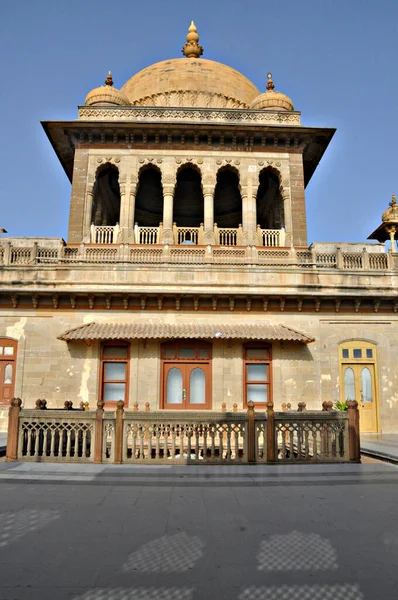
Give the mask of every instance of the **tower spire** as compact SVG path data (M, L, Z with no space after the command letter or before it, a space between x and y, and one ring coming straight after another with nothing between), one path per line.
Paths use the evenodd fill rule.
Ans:
M195 27L194 21L191 21L186 38L186 44L182 48L182 53L188 58L199 58L203 53L203 47L198 43L199 39L199 34L198 36L196 25Z

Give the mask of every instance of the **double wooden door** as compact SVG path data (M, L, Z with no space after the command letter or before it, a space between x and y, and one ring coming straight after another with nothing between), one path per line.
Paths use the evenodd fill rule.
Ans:
M210 395L211 391L210 384L210 368L208 363L186 362L167 363L163 364L163 384L164 408L168 409L187 410L200 410L207 409L211 407Z

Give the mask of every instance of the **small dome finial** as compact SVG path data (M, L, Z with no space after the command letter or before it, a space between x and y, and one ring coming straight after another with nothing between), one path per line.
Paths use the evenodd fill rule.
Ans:
M113 86L113 80L111 71L109 71L105 81L105 85L109 86Z
M186 38L187 43L182 47L182 53L188 58L199 58L203 53L203 47L198 43L199 39L199 34L198 36L196 25L195 27L194 21L191 21Z
M390 203L390 206L395 206L396 204L396 194L394 193L392 193L392 199Z
M273 91L275 87L272 78L272 74L273 73L269 72L267 74L267 84L266 89L269 91Z

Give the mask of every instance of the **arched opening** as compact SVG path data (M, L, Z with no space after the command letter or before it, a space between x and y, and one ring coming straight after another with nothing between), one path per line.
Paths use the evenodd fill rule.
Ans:
M218 171L217 176L217 180L214 199L214 222L220 228L238 228L242 221L242 200L239 187L239 177L236 171L228 167Z
M158 227L159 223L163 221L163 191L160 171L152 165L148 165L148 167L141 171L139 175L138 185L135 208L135 221L139 226L150 227Z
M280 192L280 181L277 173L271 169L262 169L259 178L259 186L256 199L257 223L263 229L280 229L285 226L284 217L283 199Z
M119 180L119 172L117 168L110 164L108 164L103 167L98 169L94 189L92 211L92 217L91 222L96 226L115 226L120 221L120 204L121 202Z
M173 221L179 227L199 227L204 221L204 200L202 188L201 175L196 169L190 166L184 166L178 173L174 197L173 212Z

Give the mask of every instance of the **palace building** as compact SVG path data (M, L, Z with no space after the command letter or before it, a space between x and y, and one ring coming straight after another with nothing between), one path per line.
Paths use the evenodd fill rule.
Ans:
M334 135L334 128L304 127L290 97L277 90L270 72L264 93L245 76L229 66L204 58L196 28L192 21L183 50L184 57L165 60L143 69L117 89L109 72L104 85L89 92L76 120L43 122L44 130L71 183L68 241L58 238L0 238L0 426L6 427L7 408L12 397L21 397L24 407L34 407L37 399L46 399L48 408L63 407L66 400L95 407L100 399L110 411L122 399L128 409L173 410L244 411L250 399L260 411L271 401L278 411L305 402L307 409L320 409L323 401L358 400L362 432L398 432L398 374L394 364L398 349L398 255L395 248L398 209L394 196L377 230L363 243L311 243L307 240L305 189Z

